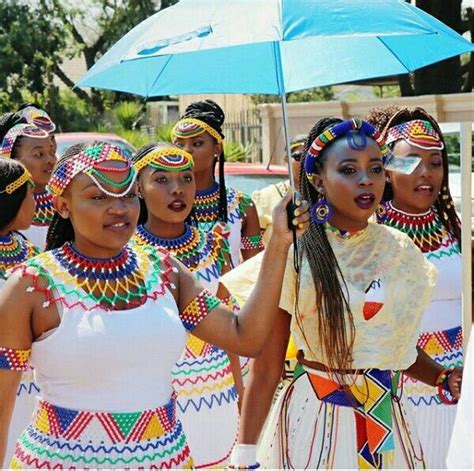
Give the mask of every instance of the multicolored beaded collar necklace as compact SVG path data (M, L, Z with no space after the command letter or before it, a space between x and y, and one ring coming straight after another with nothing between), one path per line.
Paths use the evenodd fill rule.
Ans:
M32 223L35 226L48 226L51 222L54 215L55 211L53 203L53 196L50 192L47 191L39 193L34 193L34 197L36 206L35 214Z
M213 239L204 237L204 233L197 228L192 226L186 225L184 234L180 237L171 239L161 238L151 233L143 226L138 226L133 239L140 244L146 244L163 248L169 251L189 269L198 269L203 261L207 261L212 260L218 264L225 263L222 247L212 243Z
M197 190L194 203L195 215L198 221L204 223L217 221L219 213L219 184L215 181L210 188L203 190Z
M11 233L5 236L0 236L0 279L6 279L6 273L8 269L12 268L18 264L24 262L41 252L30 242L19 235L14 233Z
M113 309L119 304L124 304L128 307L142 304L142 300L146 295L147 291L143 275L140 270L136 253L127 245L118 256L108 259L89 258L82 255L68 242L60 248L55 251L55 258L64 269L73 277L78 287L83 289L94 302ZM123 309L123 305L118 308Z
M391 201L386 204L387 212L387 217L384 224L399 230L409 236L413 241L424 253L438 250L442 245L448 233L437 214L432 207L424 213L418 214L410 214L397 209L393 205Z
M367 228L361 229L363 230L353 231L347 231L341 230L327 223L326 222L325 227L326 231L331 233L335 235L337 238L344 239L353 239L359 237L365 233Z

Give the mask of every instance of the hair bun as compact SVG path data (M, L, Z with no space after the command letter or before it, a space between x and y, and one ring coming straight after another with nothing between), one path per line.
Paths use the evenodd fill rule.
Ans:
M225 118L225 114L221 107L213 100L208 99L203 101L199 101L189 104L181 118L194 118L203 121L209 125L223 136L222 132L222 128Z

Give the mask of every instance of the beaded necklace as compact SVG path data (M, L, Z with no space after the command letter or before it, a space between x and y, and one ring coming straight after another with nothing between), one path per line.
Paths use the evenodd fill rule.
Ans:
M208 281L212 278L217 278L221 275L222 267L227 261L225 255L231 251L226 240L228 233L220 226L213 232L207 233L195 227L190 226L186 224L184 234L180 237L169 239L165 238L161 238L151 233L142 225L138 226L132 241L140 245L145 244L164 249L168 251L186 266L190 270L198 273L198 277Z
M149 298L154 299L165 293L166 288L173 286L170 280L170 272L174 270L167 254L145 247L126 246L118 256L108 259L98 259L85 257L78 252L69 241L60 248L40 254L17 268L21 270L23 275L33 278L33 287L28 290L43 292L47 299L45 307L51 303L60 302L70 308L78 305L85 310L99 308L107 310L119 310L128 309L142 305ZM32 275L29 267L35 268L36 273ZM46 279L47 286L42 285Z
M39 193L34 193L34 197L36 206L35 214L32 223L35 226L48 226L51 222L54 215L55 211L53 203L53 196L50 192L47 191Z
M384 224L399 230L409 236L413 241L424 253L436 251L446 244L445 239L448 238L452 241L452 237L448 232L434 209L432 208L425 212L420 214L410 214L397 209L393 205L391 201L386 204L387 210L387 217Z
M6 279L6 274L8 269L12 268L18 264L24 262L38 254L41 251L30 242L19 235L14 233L10 233L5 236L0 236L0 279Z
M358 237L362 235L366 232L366 228L362 229L363 230L351 231L347 231L341 230L327 223L325 225L325 229L329 232L333 234L337 237L341 239L353 239Z
M219 212L219 184L215 181L210 188L203 190L197 190L196 193L194 205L196 219L200 222L207 223L217 221Z

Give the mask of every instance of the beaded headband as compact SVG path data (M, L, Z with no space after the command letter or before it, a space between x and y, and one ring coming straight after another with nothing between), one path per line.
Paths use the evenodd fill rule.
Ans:
M387 158L391 153L389 149L385 144L383 138L377 129L367 122L363 121L359 118L354 118L334 125L327 129L316 138L311 145L306 155L305 164L305 171L308 179L312 182L315 174L315 169L316 159L325 147L338 138L346 135L352 131L359 131L362 135L373 139L379 146L382 156L382 161L385 165ZM362 149L365 148L365 141L362 147L354 142L354 148Z
M47 113L43 110L37 108L33 106L28 106L18 112L19 115L25 119L27 123L32 124L50 133L54 132L56 130L56 126Z
M119 147L107 144L98 144L93 146L88 147L72 158L63 161L58 163L55 168L48 186L52 194L59 196L62 195L65 189L78 174L83 173L89 176L98 187L106 194L113 197L122 197L128 193L136 180L137 174L136 170L132 167L129 159L124 155ZM113 181L107 178L102 172L125 173L129 173L122 181L118 182ZM121 193L113 193L104 188L103 183L119 188L126 187ZM121 167L108 167L101 165L106 162L117 162L125 164Z
M21 136L36 138L42 138L49 137L49 134L44 130L32 124L17 124L8 130L3 139L0 149L0 158L10 158L11 156L12 150L18 138L23 137Z
M6 193L9 195L13 193L22 186L26 183L30 183L30 184L34 185L30 172L25 168L24 168L22 173L17 179L10 183L6 185L5 189L4 190L0 190L0 194L2 193Z
M386 142L387 145L399 140L404 140L410 144L419 148L429 150L441 150L444 148L444 144L438 134L429 121L423 120L412 120L392 127L388 131Z
M195 118L183 118L176 123L172 130L172 135L179 138L192 138L207 132L220 144L223 140L222 136L213 128L209 125L203 121Z
M193 158L191 154L179 148L170 147L168 148L162 148L154 150L147 154L142 158L134 163L133 165L136 171L140 172L144 167L149 166L155 169L166 171L178 172L190 169L193 167L194 163Z

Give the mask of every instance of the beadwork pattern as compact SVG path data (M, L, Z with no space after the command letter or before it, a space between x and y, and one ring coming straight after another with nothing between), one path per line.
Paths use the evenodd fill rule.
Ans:
M189 447L181 425L176 416L175 395L163 406L150 410L125 413L114 413L74 410L56 406L44 401L40 401L35 411L31 425L20 436L12 463L13 467L29 467L53 469L62 468L74 469L97 468L158 469L193 468L193 463ZM88 437L94 437L93 443Z
M204 289L192 300L180 314L183 324L188 331L192 331L208 314L220 304L220 300L207 290Z
M264 245L262 236L263 235L259 234L258 235L250 236L242 236L241 239L241 249L243 250L264 249Z
M24 350L8 348L4 347L0 347L0 369L8 370L23 371L28 371L28 363L31 353L31 349Z
M166 171L178 172L190 169L193 167L194 163L192 155L185 151L178 148L170 147L168 148L154 149L139 160L134 162L133 166L138 173L146 166L150 166L155 169Z
M219 183L215 181L210 188L205 190L197 190L194 204L195 214L196 218L200 227L206 231L211 230L218 220L219 208ZM235 190L231 188L227 188L228 222L232 226L238 219L242 219L245 213L246 208L253 204L250 196Z
M428 259L433 257L437 258L441 255L450 255L453 253L459 253L459 245L448 232L434 209L430 208L427 212L420 214L409 214L399 210L393 206L393 204L390 200L387 204L387 217L384 224L394 228L408 235L423 253L427 254Z
M32 278L33 285L29 290L43 292L46 298L45 306L59 302L69 308L79 306L85 310L92 310L98 308L109 311L140 306L148 299L156 299L164 294L168 288L174 287L169 278L173 268L168 254L150 247L126 246L118 257L107 259L92 259L84 257L75 250L69 241L60 248L42 253L13 269L21 272L23 276ZM151 275L145 280L144 276L147 272ZM32 275L30 268L36 269Z
M3 139L2 143L0 147L0 158L10 158L14 146L17 139L23 136L27 137L36 138L42 138L49 137L49 134L45 131L34 125L30 124L17 124L8 130Z
M53 195L48 191L38 193L34 193L34 197L36 206L35 214L32 223L35 226L49 226L53 218L55 211L53 200Z
M203 121L195 118L183 118L177 122L172 130L172 135L179 138L190 138L195 137L204 133L204 132L208 132L218 143L222 143L223 139L221 135L213 128L209 125Z
M6 185L4 189L0 191L0 193L6 193L9 195L13 193L22 186L26 183L30 183L33 187L34 185L31 175L25 167L22 174L17 179L10 183Z
M14 233L10 233L5 236L0 236L0 279L6 279L8 270L19 264L24 262L40 253L39 249L35 247L32 243L18 234Z
M56 130L56 126L50 117L44 110L36 108L35 106L29 106L24 108L18 112L19 115L26 119L27 122L36 126L41 129L45 130L46 132L51 133Z
M405 140L410 144L423 149L443 150L444 145L439 135L435 130L430 122L425 120L412 120L392 127L388 131L386 141L387 145L399 140Z

